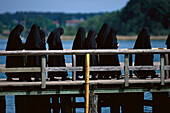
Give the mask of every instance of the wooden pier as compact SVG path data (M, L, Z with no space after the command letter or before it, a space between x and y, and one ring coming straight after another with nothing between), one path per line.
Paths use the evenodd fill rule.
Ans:
M52 112L50 111L52 108L54 113L58 113L60 108L62 112L75 112L75 108L84 108L86 113L101 113L101 107L107 106L112 108L109 110L112 112L120 112L120 106L122 107L122 111L131 112L131 113L137 110L139 112L143 112L142 108L144 105L153 107L153 112L167 112L168 108L169 101L168 92L170 92L170 80L168 70L170 70L170 66L165 61L165 55L170 53L170 49L147 49L133 50L123 49L113 50L107 49L105 50L53 50L31 51L0 51L0 56L32 56L36 55L41 56L42 60L41 67L35 67L9 68L5 68L5 64L0 66L0 72L7 72L11 73L18 72L16 73L37 72L41 72L41 81L35 82L22 82L17 79L13 81L7 81L4 79L0 79L0 94L2 97L6 95L16 95L16 98L20 97L27 98L24 102L28 102L30 96L31 97L42 101L36 103L40 104L43 103L43 99L47 103L43 105L50 107L43 107L40 111L44 109L49 109L48 113ZM89 57L90 54L124 54L124 63L119 66L89 66L90 62ZM135 66L129 62L129 57L133 54L160 54L160 62L155 65L151 66ZM72 55L73 59L72 64L69 64L65 67L50 67L46 66L46 55ZM125 72L122 79L103 79L91 80L89 77L89 71L117 71L121 70ZM139 79L130 74L134 70L160 70L160 74L158 78ZM57 72L59 71L71 71L73 72L72 76L70 80L60 81L49 81L48 76L48 72ZM76 80L76 71L84 71L83 67L77 67L75 61L77 54L86 55L86 59L85 68L86 71L85 76L85 80ZM145 101L143 92L151 92L153 95L153 101ZM85 103L76 103L75 98L80 96L85 97ZM18 109L17 113L23 112L17 104L16 107ZM32 107L27 104L26 110ZM48 102L51 97L52 99L52 103ZM135 105L137 101L138 105ZM58 101L60 97L60 102ZM1 104L4 102L2 100ZM67 111L65 111L67 107Z

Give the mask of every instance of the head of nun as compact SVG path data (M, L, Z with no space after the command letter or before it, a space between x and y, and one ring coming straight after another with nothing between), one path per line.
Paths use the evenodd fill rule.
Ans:
M56 47L55 46L61 43L61 41L60 36L64 33L64 29L60 27L56 29L51 32L47 41L48 45L49 43L49 46L53 47L52 46Z

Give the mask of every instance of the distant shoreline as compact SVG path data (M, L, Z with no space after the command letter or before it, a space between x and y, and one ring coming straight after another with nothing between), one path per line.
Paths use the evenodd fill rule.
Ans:
M126 36L118 35L117 38L119 40L136 40L137 36ZM150 36L150 39L153 40L166 40L168 36ZM67 36L63 35L65 36L61 36L61 40L74 40L75 36ZM0 39L7 39L8 37L9 36L4 36L0 35Z

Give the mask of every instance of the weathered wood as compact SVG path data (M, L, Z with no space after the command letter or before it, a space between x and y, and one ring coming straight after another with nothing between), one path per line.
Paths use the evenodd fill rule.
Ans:
M86 54L85 63L85 113L89 113L89 75L90 71L89 73L90 61L90 54Z
M71 101L71 97L68 95L62 95L64 96L60 96L61 108L61 113L72 113L72 110L71 103L72 105Z
M165 65L169 65L169 63L168 54L165 54ZM168 79L169 77L169 70L166 70L165 73L165 78Z
M30 87L29 86L35 87L33 86L41 86L41 82L15 82L17 81L11 82L13 81L9 82L8 82L4 80L2 80L4 81L0 80L0 87L28 87L26 86ZM61 86L59 85L63 86L64 84L64 86L75 85L82 85L84 84L84 80L80 80L74 81L69 80L65 81L46 81L46 86ZM89 83L91 85L106 85L110 84L115 85L124 84L124 80L122 79L120 80L112 79L110 80L90 80ZM129 84L156 84L161 82L160 79L161 78L157 78L155 79L129 79ZM165 79L165 84L170 84L170 79Z
M130 54L129 57L129 66L132 66L133 63L132 58L132 54ZM130 78L132 78L132 70L129 71L130 75Z
M16 72L20 73L18 72L41 72L41 68L39 67L29 67L27 68L0 68L0 72L6 72L11 73ZM91 66L90 69L90 71L115 71L124 70L124 67L122 66ZM45 70L49 72L68 71L83 71L83 67L82 66L80 67L46 67L46 69ZM160 66L158 65L156 66L129 66L129 70L160 70ZM170 70L170 66L164 66L164 70Z
M129 79L128 75L129 69L129 59L128 54L125 54L125 85L126 87L129 86L129 82L128 84Z
M52 105L53 113L60 113L59 99L59 96L55 95L50 97L52 98Z
M41 83L41 87L42 89L46 88L46 58L47 57L43 56L41 58L41 79L42 79Z
M0 96L0 113L6 113L6 103L5 96Z
M24 55L22 56L37 55L41 56L44 55L64 55L81 54L88 54L86 53L91 54L165 54L170 53L170 49L130 49L132 50L124 49L103 49L105 50L101 49L94 49L89 50L40 50L42 51L34 50L30 50L24 51L26 50L20 51L7 51L1 50L0 52L0 56L13 56Z
M164 66L164 54L161 54L160 57L160 65L161 63L160 69L161 83L161 85L165 85L164 81L165 79L165 75L164 71L165 73Z
M72 58L72 63L73 61L72 66L72 67L76 67L76 55L73 55ZM76 79L76 71L72 71L72 80L75 81Z
M89 105L89 113L98 113L98 95L92 94L91 92L90 96Z
M137 110L137 113L143 113L143 106L144 94L142 93L125 93L127 94L122 94L123 101L122 99L122 101L123 103L121 107L122 107L122 112L125 113L136 113Z
M28 67L26 68L0 68L0 72L6 72L10 73L17 72L41 72L41 68L39 67Z
M153 97L153 113L168 113L169 109L170 102L168 98L168 93L166 92L162 92L158 93L152 93Z

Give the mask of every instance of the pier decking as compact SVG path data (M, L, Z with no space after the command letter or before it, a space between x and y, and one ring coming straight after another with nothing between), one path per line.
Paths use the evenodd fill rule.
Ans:
M9 95L63 95L67 94L74 95L82 95L86 94L86 96L90 94L95 95L105 94L130 93L153 92L153 93L160 92L170 92L170 81L169 74L168 70L170 70L170 66L165 61L165 55L170 53L170 49L144 49L140 50L134 49L136 50L130 49L132 50L124 49L119 50L53 50L31 51L0 51L0 56L27 56L31 55L32 56L36 55L41 56L42 60L41 67L37 67L9 68L5 68L5 64L0 66L0 72L7 72L12 73L16 72L18 73L23 72L21 73L28 72L41 72L41 81L35 82L34 81L30 82L25 82L27 81L22 82L17 79L13 81L7 81L4 79L0 80L0 96ZM89 54L124 54L124 62L119 66L89 66ZM160 54L160 62L152 66L135 66L129 62L129 57L133 54ZM72 55L73 59L72 64L68 63L66 67L49 67L45 65L47 64L45 55ZM89 79L89 71L117 71L121 70L125 72L122 78L118 80L116 79L101 79L93 80ZM85 76L86 80L76 80L76 71L83 71L83 67L77 67L75 61L75 56L76 54L86 55L86 64L85 68L86 72ZM134 70L160 70L160 75L156 78L139 79L132 75L130 71ZM72 71L73 73L69 80L61 81L62 80L56 81L49 81L47 72L56 72L58 71ZM89 98L86 98L86 101L89 101Z

